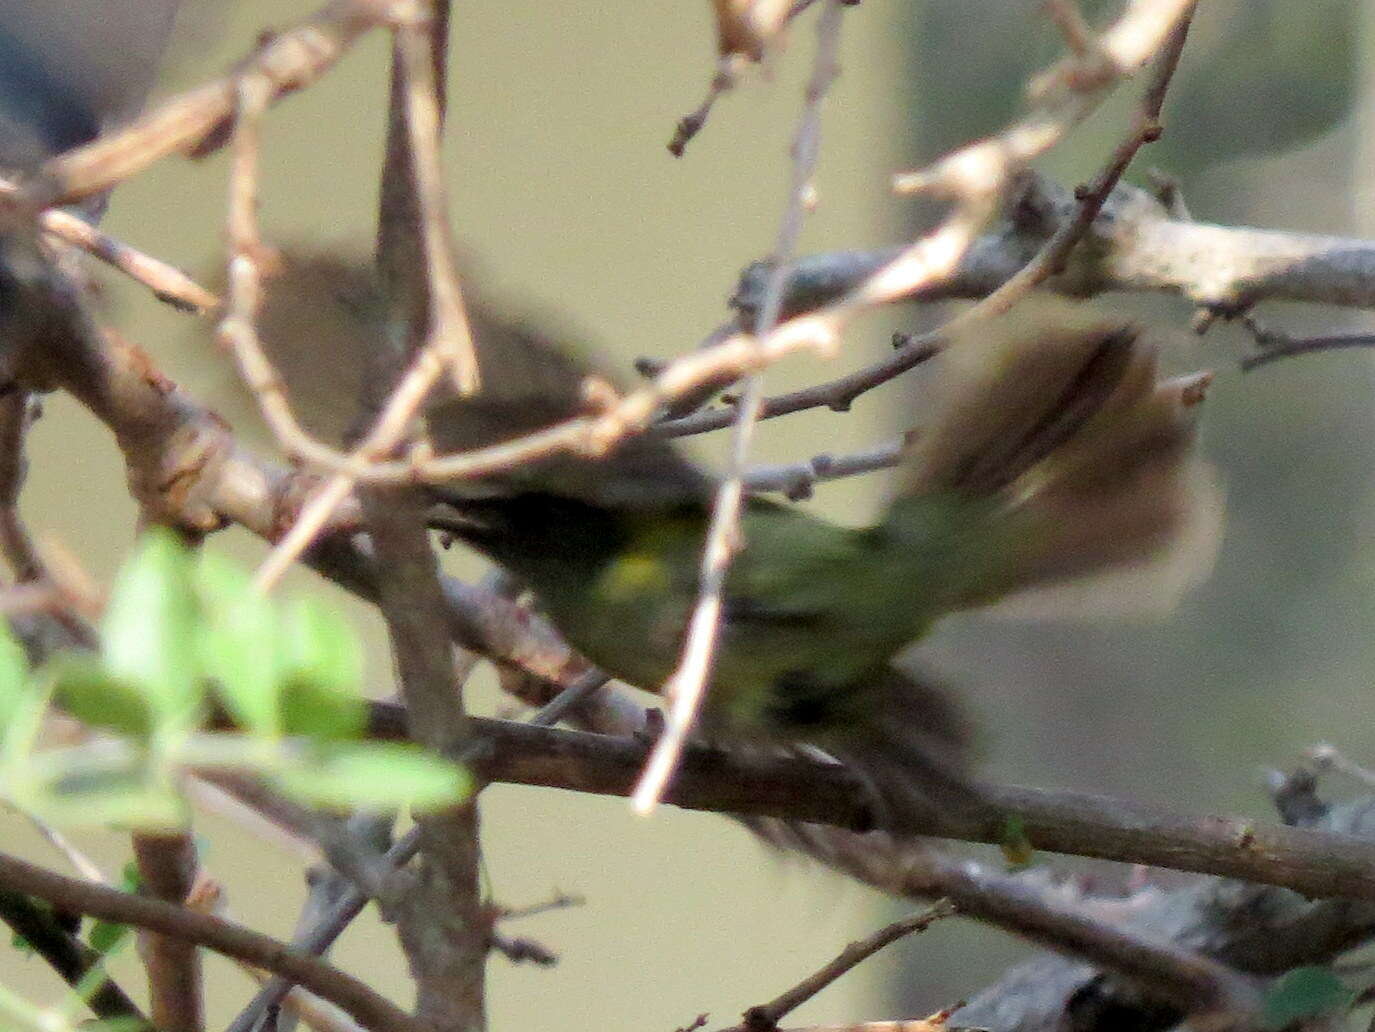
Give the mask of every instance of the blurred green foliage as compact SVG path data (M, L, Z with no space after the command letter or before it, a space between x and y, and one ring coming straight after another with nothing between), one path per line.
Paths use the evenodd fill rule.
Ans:
M197 766L253 771L302 802L337 809L368 807L432 809L463 801L471 787L463 770L412 745L360 741L367 713L360 691L362 659L354 634L334 613L313 600L277 601L256 590L242 571L213 555L195 557L171 532L148 532L118 575L103 622L99 655L64 656L32 673L20 646L6 634L0 635L0 792L16 807L57 822L145 827L184 825L186 816L178 786L180 771ZM87 726L115 733L115 737L47 748L39 737L50 698ZM217 707L232 717L238 733L212 733L203 729Z

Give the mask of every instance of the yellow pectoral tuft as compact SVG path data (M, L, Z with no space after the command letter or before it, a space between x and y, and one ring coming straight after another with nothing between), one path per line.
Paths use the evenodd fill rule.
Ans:
M671 588L671 577L667 565L657 556L641 552L632 552L620 556L610 564L601 579L601 587L607 601L624 601L648 594L665 593Z

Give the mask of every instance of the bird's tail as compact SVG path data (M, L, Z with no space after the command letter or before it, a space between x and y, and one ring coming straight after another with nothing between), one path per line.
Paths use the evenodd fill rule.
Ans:
M926 828L925 814L964 810L978 803L977 791L967 777L972 730L953 692L926 672L910 672L887 665L862 679L855 689L857 722L847 727L841 739L825 745L862 780L872 799L875 826L896 833L918 833Z
M1167 381L1158 380L1155 351L1132 326L1119 323L1074 324L1068 312L1056 311L1050 324L1017 312L1015 322L981 324L949 349L937 388L936 415L912 446L905 479L885 525L897 532L930 524L933 510L942 513L951 562L937 563L941 609L958 609L1000 602L1007 609L1031 616L1166 610L1209 569L1220 534L1222 506L1210 468L1194 454L1196 412L1210 378L1206 373Z

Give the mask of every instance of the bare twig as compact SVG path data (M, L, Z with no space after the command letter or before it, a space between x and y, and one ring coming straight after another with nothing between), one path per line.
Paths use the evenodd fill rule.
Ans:
M23 815L45 840L64 857L70 866L82 877L89 881L100 883L107 883L107 879L99 866L64 835L46 821L28 812Z
M397 52L405 73L405 113L410 149L408 170L423 250L423 267L426 276L428 324L426 348L448 371L459 394L472 394L479 386L479 373L459 281L454 243L450 232L440 152L442 79L437 69L433 16L430 5L419 5L423 15L403 19L395 31Z
M26 391L14 389L0 397L0 550L18 582L31 582L45 579L43 564L19 516L18 499L27 469L24 446L34 402Z
M669 703L666 729L657 741L632 800L633 809L642 814L652 811L672 774L684 743L694 723L711 672L720 623L724 583L733 553L741 546L739 521L744 494L744 477L750 441L763 404L763 390L760 372L748 375L741 403L737 406L729 469L718 488L703 549L698 600L691 614L680 663L662 690ZM803 109L792 145L792 181L772 259L774 270L754 332L762 337L772 332L778 320L786 275L784 269L794 250L807 209L806 200L819 155L821 105L838 71L837 57L844 4L839 0L828 0L818 23L816 53Z
M128 464L131 486L143 507L172 523L203 532L232 519L264 539L275 540L289 517L285 511L293 490L290 474L254 458L239 447L223 422L163 377L146 355L118 337L99 334L89 320L73 308L68 326L41 347L22 351L21 375L41 386L62 385L111 428ZM457 642L533 675L546 687L567 685L587 670L587 663L570 650L545 621L509 601L452 578L444 578L445 610L451 634ZM309 563L345 588L371 600L376 598L376 564L365 547L343 537L321 541L306 558Z
M1089 960L1135 982L1149 995L1178 1008L1185 1014L1205 1015L1229 1027L1236 1018L1257 1018L1261 1000L1257 985L1222 963L1157 936L1138 933L1106 921L1080 903L1041 890L1024 879L992 872L977 863L959 861L878 835L862 839L800 825L792 829L792 844L835 868L894 895L916 898L948 898L960 913L1023 936L1055 950Z
M1063 272L1042 286L1077 299L1121 291L1171 294L1226 318L1266 299L1356 308L1375 308L1375 241L1212 224L1176 218L1155 196L1134 187L1118 185L1092 228L1093 248L1076 248ZM983 298L1020 270L1056 229L1080 210L1072 195L1046 180L1028 179L1002 217L978 237L948 279L923 284L896 299L925 302ZM796 261L791 268L785 310L796 314L829 304L860 286L899 253L896 249L815 254ZM760 289L760 275L748 269L737 292L737 303L747 314Z
M489 946L504 956L513 963L533 963L539 966L548 967L557 965L558 957L541 944L528 938L518 937L509 937L493 931L489 936Z
M856 398L862 394L891 380L937 355L945 339L938 331L917 337L903 338L891 356L855 372L824 383L765 399L762 403L759 418L766 419L819 407L826 407L838 412L846 411ZM728 410L709 410L655 424L650 432L670 437L686 436L711 431L731 425L735 414Z
M581 706L610 681L609 676L597 670L590 670L580 676L533 715L529 722L537 726L555 726L568 714Z
M198 944L222 954L285 975L321 997L336 1003L373 1032L434 1032L429 1023L410 1016L358 980L279 941L213 916L57 874L0 852L0 887L44 899L60 908L124 924L129 924Z
M804 462L773 466L752 467L744 480L750 492L783 492L790 500L800 500L810 497L816 483L854 476L894 466L900 461L905 449L904 440L895 440L859 452L838 456L822 453Z
M362 400L366 409L378 404L383 409L361 450L369 457L380 457L410 437L412 419L442 372L451 372L461 392L476 388L477 375L442 206L438 152L449 17L449 0L431 0L397 28L394 40L387 139L379 207L377 261L393 312L405 332L402 348L376 343ZM485 963L492 932L482 904L477 785L471 798L444 812L416 816L420 859L404 895L394 904L398 933L417 987L416 1013L440 1032L481 1032L485 1027ZM463 757L468 751L471 724L455 686L437 562L425 525L426 497L418 487L368 487L359 492L378 563L379 603L388 627L401 693L411 717L411 738L439 754ZM401 386L387 398L384 390L402 373Z
M37 954L73 989L82 988L85 1001L97 1018L112 1021L132 1021L135 1032L152 1032L154 1027L140 1009L107 974L94 983L90 980L104 963L104 957L89 947L64 927L57 911L36 901L27 894L0 888L0 919Z
M553 897L542 902L518 907L498 907L496 913L496 920L504 922L545 914L553 911L583 906L586 902L585 898L579 895L556 892Z
M939 231L908 248L831 308L789 320L760 338L738 334L718 345L671 362L649 385L609 404L600 414L573 419L520 439L468 453L434 459L375 461L367 449L345 457L319 445L297 449L303 458L337 475L315 502L307 508L264 579L285 565L281 557L312 537L333 507L348 493L344 476L367 482L396 483L479 476L567 449L596 451L647 425L660 405L704 383L758 369L801 347L831 349L844 323L861 309L893 300L951 273L983 218L984 201L970 202ZM1128 69L1142 47L1158 41L1150 33L1172 24L1177 0L1145 13L1135 4L1105 36L1104 50L1112 55L1118 73ZM979 178L981 198L996 198L1018 162L1048 144L1058 127L1030 148L997 149L999 171L992 185ZM434 375L423 369L413 369L389 411L397 419L415 411ZM958 184L973 189L969 164L961 160L933 170L931 181L947 190ZM1073 77L1060 76L1092 98L1097 98L1102 77L1090 77L1090 89Z
M940 900L930 907L893 922L864 939L850 944L837 956L817 971L768 1003L752 1007L745 1012L743 1021L728 1032L773 1032L781 1019L864 961L887 946L912 934L924 931L934 923L957 913L957 909L949 900Z
M1095 44L1092 32L1082 12L1074 0L1045 0L1044 5L1047 12L1060 31L1071 51L1075 54L1082 57L1090 54Z
M418 987L417 1013L445 1032L477 1031L484 1027L484 962L489 943L481 905L476 797L450 812L417 817L421 861L412 890L397 903L398 929ZM381 578L381 608L387 620L402 691L412 715L411 737L437 751L460 756L468 739L468 722L453 686L448 640L434 558L423 524L423 507L412 489L368 488L362 493L371 531L384 572Z
M146 287L159 299L183 310L200 313L212 311L219 306L219 298L178 269L123 242L99 229L83 218L61 209L48 209L39 214L39 227L51 237L81 249ZM0 198L12 197L20 188L12 182L0 177Z
M956 210L932 233L895 253L860 257L863 273L848 281L827 272L822 275L825 300L799 309L787 299L797 292L797 270L791 270L782 310L794 316L788 326L815 333L819 344L833 338L850 314L865 307L909 297L923 290L939 292L956 277L967 254L974 250L977 232L1030 159L1051 146L1070 126L1086 115L1105 88L1154 51L1142 51L1144 33L1162 30L1153 19L1163 13L1164 41L1155 77L1146 92L1137 125L1096 180L1031 261L1005 268L979 295L984 301L955 320L960 323L1004 311L1033 287L1059 272L1076 243L1086 234L1137 149L1158 134L1158 114L1185 38L1193 4L1176 2L1151 9L1138 3L1106 34L1101 48L1080 57L1096 69L1092 75L1074 73L1072 64L1062 66L1043 77L1043 84L1059 78L1069 97L987 141L969 145L923 172L898 179L899 190L930 190L957 198ZM897 356L852 376L765 402L761 419L822 405L844 410L859 394L890 379L935 354L945 337L938 332L908 343ZM677 436L730 425L731 413L702 412L659 425L655 431ZM763 307L760 300L738 295L736 303L747 316ZM778 269L765 266L751 271L772 283ZM1098 67L1105 56L1113 71Z
M1176 70L1191 24L1194 8L1192 3L1185 6L1177 22L1171 30L1156 61L1155 74L1146 89L1132 128L1091 184L1074 192L1080 206L1074 217L1061 225L1031 261L994 291L952 322L950 326L1004 313L1035 287L1062 271L1070 254L1087 233L1138 151L1145 144L1158 139L1162 131L1159 120L1168 86ZM1057 20L1078 54L1089 55L1093 41L1079 37L1086 27L1076 6L1065 3L1049 3L1048 8L1058 15Z
M395 31L398 67L403 68L405 87L398 110L407 125L407 154L395 177L396 185L383 184L393 208L403 201L397 191L404 189L414 216L404 219L406 229L420 233L418 248L406 245L407 258L416 257L425 273L423 300L407 299L405 307L428 321L425 346L417 352L363 442L349 455L344 455L309 436L290 411L277 376L260 347L255 348L259 376L245 376L278 439L291 454L334 470L334 476L309 498L286 535L260 567L254 581L263 591L272 586L319 534L369 465L393 451L442 375L448 371L461 394L477 388L478 372L460 287L453 244L448 224L439 154L440 110L428 4L398 19ZM384 225L383 236L393 231Z
M1375 905L1345 900L1314 901L1288 891L1244 882L1206 878L1169 890L1142 888L1125 897L1086 897L1082 902L1108 919L1140 934L1168 938L1177 945L1203 953L1242 972L1269 979L1298 966L1325 965L1375 936ZM1007 971L993 984L974 995L956 1017L963 1023L1030 1032L1051 1032L1064 1027L1067 1019L1076 1027L1107 1029L1125 1027L1164 1031L1177 1025L1180 1014L1142 996L1134 987L1078 959L1040 955ZM1375 800L1368 796L1330 807L1317 797L1311 772L1301 770L1288 777L1276 776L1272 794L1286 821L1369 840L1375 833ZM1067 885L1057 889L1078 897L1080 892Z
M963 147L923 171L895 177L894 188L903 193L926 192L955 199L955 209L940 227L908 247L833 307L835 320L852 310L910 295L919 286L947 278L968 250L977 233L1011 185L1031 160L1048 150L1071 128L1090 113L1110 88L1159 51L1171 32L1193 7L1193 0L1167 0L1158 4L1135 0L1088 52L1073 54L1033 82L1031 93L1038 103L1026 117L996 136Z
M20 208L35 211L99 194L171 154L192 151L205 153L226 138L238 107L237 82L243 76L262 75L270 85L272 101L309 85L330 69L363 33L390 23L394 13L407 0L334 0L296 26L276 33L224 77L171 98L122 129L102 135L90 143L55 156L16 192L12 202Z
M312 932L302 937L298 947L313 954L324 953L362 911L370 897L355 886L323 917ZM266 984L228 1028L226 1032L251 1032L260 1016L283 999L292 984L287 978L276 978ZM415 857L420 847L420 831L414 827L393 844L381 859L381 864L392 870L402 868ZM551 727L557 720L556 704L565 696L585 696L586 686L593 678L587 678L566 689L530 719L533 726ZM571 710L574 706L558 707Z
M1264 349L1242 359L1240 365L1242 370L1248 372L1265 365L1288 358L1336 350L1375 348L1375 334L1349 334L1306 337L1302 338L1285 338L1271 337Z
M712 109L719 98L734 87L737 62L734 55L726 55L718 60L716 71L711 80L705 97L696 109L679 119L667 148L674 157L682 157L688 144L703 128Z
M931 813L902 831L914 835L1002 845L1010 827L1018 827L1034 849L1216 875L1290 888L1311 897L1375 900L1375 843L1237 817L1177 815L1132 802L1079 792L979 784L987 805ZM861 783L841 765L798 757L738 755L689 744L678 774L664 796L667 803L691 809L813 823L859 831L872 827L871 803ZM475 737L492 745L476 762L483 776L494 782L533 785L601 795L625 796L632 792L647 746L636 738L553 729L473 717ZM371 732L383 738L405 737L405 714L395 704L373 703Z

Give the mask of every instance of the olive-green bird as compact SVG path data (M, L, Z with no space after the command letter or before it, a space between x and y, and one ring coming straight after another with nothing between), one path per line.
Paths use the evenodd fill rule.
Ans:
M743 517L743 547L729 568L716 664L702 714L703 731L714 738L821 747L849 764L873 787L881 814L900 822L915 809L956 801L963 785L967 727L949 695L896 667L893 660L945 614L1005 602L1037 616L1076 603L1080 609L1164 607L1207 569L1221 509L1207 467L1193 455L1195 412L1206 377L1158 382L1154 350L1129 325L1093 323L1057 307L1053 323L1023 315L973 328L938 359L929 410L899 471L893 500L877 524L859 529L832 524L797 506L751 497ZM630 437L602 459L563 455L437 492L458 516L445 527L524 581L568 641L609 674L644 689L659 690L675 669L699 586L699 568L715 484L660 437ZM586 410L584 383L589 369L547 338L469 299L483 389L475 398L438 398L427 412L428 429L438 450L461 450L509 439ZM263 331L305 411L324 411L330 399L356 397L357 364L323 350L352 333L344 354L363 348L382 307L369 300L366 276L318 260L291 268L271 290ZM350 298L350 315L322 333L319 319L330 295ZM1128 573L1107 596L1089 589L1107 573ZM309 356L302 353L300 324L312 327Z

